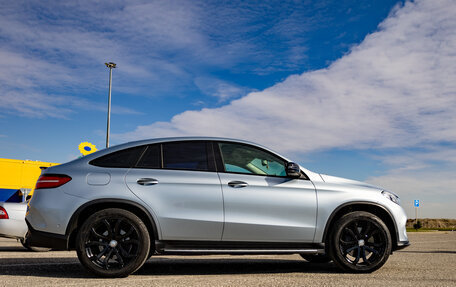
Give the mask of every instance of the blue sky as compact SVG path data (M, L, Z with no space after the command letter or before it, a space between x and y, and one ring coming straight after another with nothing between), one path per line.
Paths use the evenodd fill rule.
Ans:
M70 3L59 1L0 1L0 157L64 162L79 156L77 145L83 141L88 141L103 149L105 141L108 71L103 62L114 61L119 67L113 71L111 143L115 144L137 139L181 135L205 135L243 138L269 146L314 171L366 181L386 187L400 194L409 217L413 215L412 200L418 198L423 201L422 217L456 217L452 205L456 203L455 181L456 163L456 33L456 4L452 1L381 1L104 1L74 1Z

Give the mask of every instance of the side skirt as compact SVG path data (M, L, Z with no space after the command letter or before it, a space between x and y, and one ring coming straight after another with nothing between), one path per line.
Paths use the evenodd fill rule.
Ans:
M255 254L325 254L324 244L306 243L292 243L244 242L207 241L155 241L156 254L190 255L226 254L236 255Z

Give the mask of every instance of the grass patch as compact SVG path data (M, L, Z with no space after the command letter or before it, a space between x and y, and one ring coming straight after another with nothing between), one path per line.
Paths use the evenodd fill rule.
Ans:
M443 231L456 231L456 229L448 228L421 228L417 230L413 228L406 228L406 231L409 232L426 232Z
M422 229L437 230L447 231L450 230L456 230L456 219L434 218L435 219L429 218L418 218L418 220L421 224L422 225ZM407 222L406 227L412 229L414 228L414 224L416 223L416 219L408 219Z

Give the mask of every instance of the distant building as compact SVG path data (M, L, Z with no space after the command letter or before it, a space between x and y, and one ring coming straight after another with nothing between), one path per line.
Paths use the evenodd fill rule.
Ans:
M37 161L8 159L0 158L0 201L19 202L24 201L27 196L32 194L37 180L41 173L41 169L56 165L59 163L53 163Z

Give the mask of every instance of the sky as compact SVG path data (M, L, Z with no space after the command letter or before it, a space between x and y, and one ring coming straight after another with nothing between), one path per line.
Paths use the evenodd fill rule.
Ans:
M111 61L118 65L113 72L111 130L111 145L146 138L201 135L247 139L268 146L312 171L369 182L398 193L409 218L415 218L413 199L420 199L419 217L456 218L456 48L456 2L451 0L387 1L108 1L0 1L0 157L55 162L66 162L79 156L78 144L88 140L100 149L105 147L109 71L103 63Z

